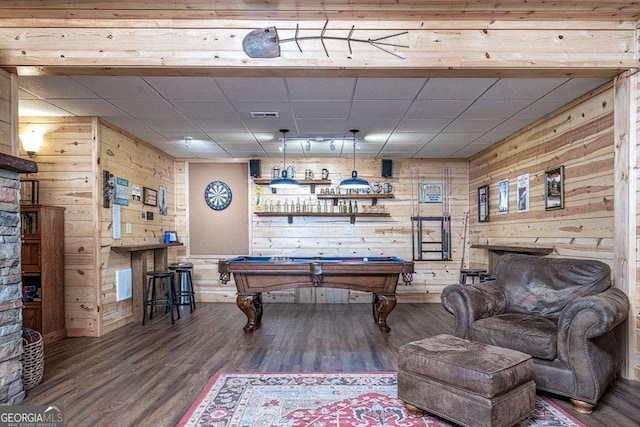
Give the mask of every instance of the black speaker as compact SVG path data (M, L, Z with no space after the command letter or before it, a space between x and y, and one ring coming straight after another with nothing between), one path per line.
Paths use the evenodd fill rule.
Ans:
M384 177L391 177L392 175L392 160L384 159L382 161L382 170L381 175Z
M250 171L250 175L254 177L259 177L260 175L260 160L258 159L250 159L249 162Z

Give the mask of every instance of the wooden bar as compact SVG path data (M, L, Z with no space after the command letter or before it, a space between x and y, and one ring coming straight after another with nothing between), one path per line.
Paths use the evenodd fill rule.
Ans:
M144 296L144 289L146 281L147 267L149 252L153 250L154 264L154 270L167 270L167 248L172 247L183 246L183 244L178 242L174 242L169 244L161 243L143 244L120 246L112 246L111 251L118 253L125 253L129 252L131 256L132 280L132 314L134 322L142 322L142 307Z

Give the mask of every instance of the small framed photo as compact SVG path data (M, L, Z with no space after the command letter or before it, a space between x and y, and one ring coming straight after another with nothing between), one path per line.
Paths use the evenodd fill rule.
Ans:
M143 192L142 199L144 205L153 206L157 206L157 191L153 189L145 187L143 187Z
M552 210L564 208L564 166L559 166L561 167L546 171L544 175L545 195L545 210Z
M489 222L489 208L488 204L489 196L489 185L485 185L478 188L478 222Z
M517 212L521 213L529 211L529 174L528 173L517 176Z
M178 241L178 239L176 231L166 231L165 234L165 243L179 242Z

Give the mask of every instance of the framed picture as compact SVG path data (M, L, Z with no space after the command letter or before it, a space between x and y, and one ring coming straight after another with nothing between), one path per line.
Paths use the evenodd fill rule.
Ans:
M157 191L153 189L145 187L143 187L143 194L142 199L144 205L153 206L157 206Z
M488 204L489 196L489 185L485 185L478 188L478 218L479 222L489 222L489 208Z
M178 241L178 239L176 231L166 231L165 234L165 243L179 242Z
M517 177L517 212L529 212L529 174L524 174Z
M443 187L442 183L421 183L418 188L418 199L419 203L442 203L443 197Z
M159 186L158 191L158 199L159 215L167 215L168 211L167 189L167 187L165 186Z
M509 194L509 180L503 180L498 183L499 194L498 207L498 214L508 214Z
M545 194L545 210L552 210L564 208L564 166L559 167L545 172L544 176Z

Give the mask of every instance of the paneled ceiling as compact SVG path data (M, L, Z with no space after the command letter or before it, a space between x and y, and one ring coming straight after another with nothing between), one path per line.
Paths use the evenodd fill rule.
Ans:
M72 76L19 76L20 116L98 116L176 157L215 158L281 157L281 128L287 128L287 155L302 157L348 157L353 155L350 129L359 128L359 157L412 158L467 158L604 83L607 79L530 78L295 78ZM275 113L276 117L253 117L251 113Z

